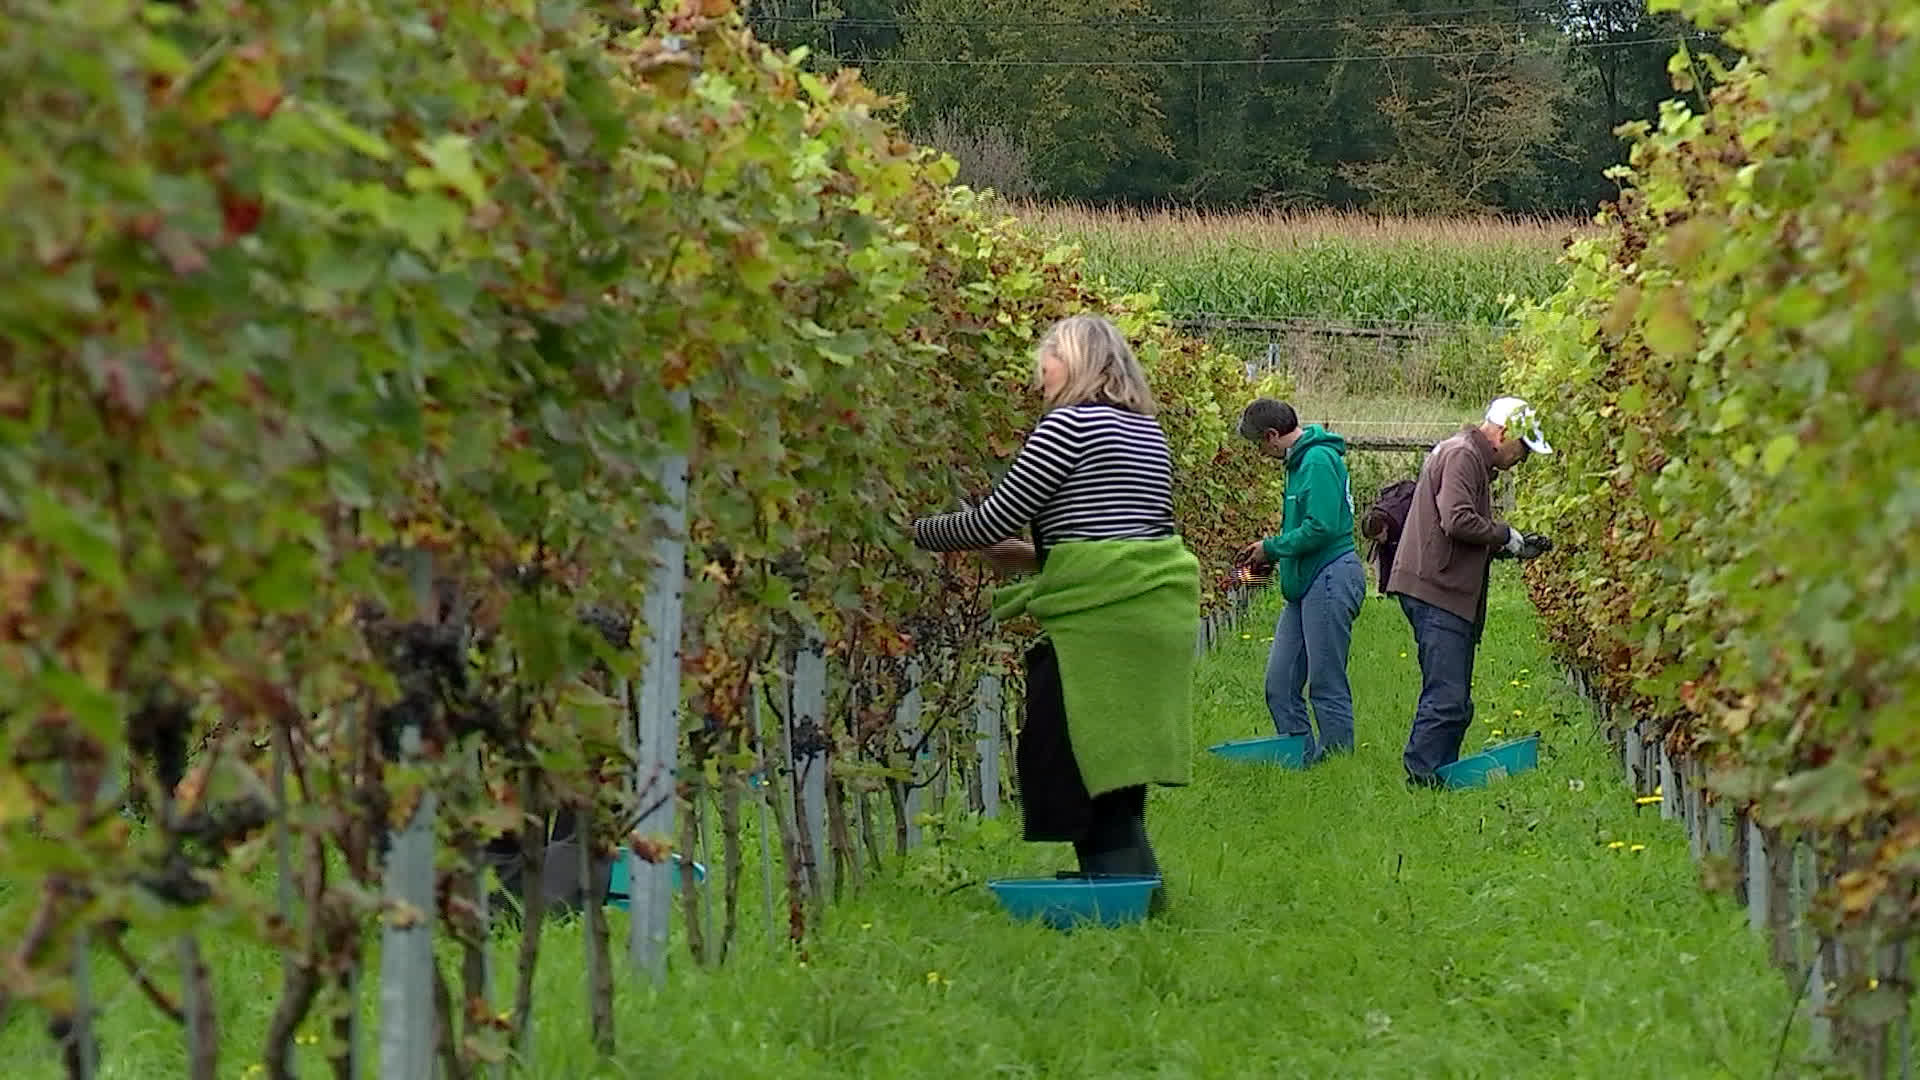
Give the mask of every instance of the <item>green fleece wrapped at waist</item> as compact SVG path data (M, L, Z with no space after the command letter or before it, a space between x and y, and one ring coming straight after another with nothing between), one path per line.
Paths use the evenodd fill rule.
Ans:
M1026 613L1035 616L1051 640L1058 657L1069 738L1089 795L1141 784L1176 785L1190 783L1194 648L1199 626L1199 563L1178 536L1159 540L1075 541L1051 546L1041 573L995 591L993 616L1002 622Z

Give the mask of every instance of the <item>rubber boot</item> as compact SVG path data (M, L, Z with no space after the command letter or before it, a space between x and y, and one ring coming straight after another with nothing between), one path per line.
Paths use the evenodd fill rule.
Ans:
M1126 849L1135 868L1130 872L1142 875L1160 877L1162 883L1154 891L1149 900L1149 917L1165 914L1169 904L1168 887L1148 837L1143 816L1133 817L1130 824L1132 844Z
M1122 847L1100 852L1083 854L1080 859L1081 873L1077 876L1092 877L1115 876L1132 876L1137 874L1137 858L1132 847Z
M1055 875L1059 878L1086 878L1112 875L1141 877L1161 877L1162 881L1149 898L1149 917L1163 915L1169 906L1167 886L1145 831L1144 818L1134 818L1128 829L1128 843L1098 853L1077 849L1081 868L1079 872L1061 871Z
M1073 844L1079 867L1078 872L1061 872L1056 877L1077 878L1105 875L1132 875L1138 873L1131 850L1137 841L1131 821L1097 808L1085 834Z
M1085 879L1091 875L1090 862L1094 857L1089 840L1074 840L1073 847L1078 868L1070 870L1064 869L1055 872L1055 880L1072 880Z

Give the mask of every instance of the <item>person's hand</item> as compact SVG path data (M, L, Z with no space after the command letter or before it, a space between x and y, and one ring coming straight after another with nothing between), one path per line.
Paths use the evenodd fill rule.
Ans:
M1525 560L1539 557L1552 550L1553 544L1549 537L1537 533L1529 533L1524 535L1521 549L1516 553L1516 557Z
M1256 540L1242 548L1234 557L1234 565L1259 570L1263 569L1270 565L1272 561L1266 554L1263 541Z
M1508 540L1503 549L1507 555L1518 555L1524 545L1525 537L1516 529L1509 525L1508 531L1509 535Z
M1031 542L1019 539L1008 539L985 549L981 552L998 573L1009 574L1030 571L1037 568L1037 553Z

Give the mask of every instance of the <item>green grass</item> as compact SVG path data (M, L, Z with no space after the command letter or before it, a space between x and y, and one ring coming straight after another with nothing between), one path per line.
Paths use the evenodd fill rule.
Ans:
M1155 792L1149 817L1174 902L1166 920L1124 929L1066 934L1010 923L977 885L950 894L939 878L1043 872L1072 864L1066 846L1018 844L1013 819L955 828L949 841L834 907L804 960L770 944L755 920L726 967L700 971L676 951L669 985L659 993L624 985L618 1004L619 1052L604 1064L590 1054L578 927L558 923L547 935L532 1077L1386 1077L1766 1077L1789 1000L1733 905L1699 890L1681 831L1634 804L1582 707L1549 670L1521 592L1502 568L1478 675L1480 715L1468 747L1514 731L1544 730L1543 767L1485 792L1408 792L1397 761L1418 682L1405 623L1393 602L1371 597L1356 627L1353 668L1361 746L1355 756L1303 774L1227 765L1201 753L1192 787ZM1272 602L1200 668L1199 742L1270 731L1259 692ZM102 973L108 1078L178 1076L182 1065L177 1032ZM218 995L230 1047L256 1047L278 983L278 959L257 950L216 951ZM57 1076L38 1026L16 1018L0 1035L0 1050L21 1077ZM743 888L743 910L759 912L759 881ZM244 1075L231 1052L222 1075Z
M1089 270L1128 290L1159 288L1164 306L1174 312L1457 323L1497 323L1506 319L1500 296L1545 297L1565 282L1565 272L1557 263L1564 239L1576 229L1572 222L1531 219L1436 220L1379 218L1327 213L1295 214L1259 213L1202 214L1190 212L1124 213L1069 206L1021 205L1013 213L1039 234L1081 245Z

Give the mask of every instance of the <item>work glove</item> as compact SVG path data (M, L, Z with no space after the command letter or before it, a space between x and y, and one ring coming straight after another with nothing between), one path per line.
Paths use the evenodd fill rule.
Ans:
M1494 553L1495 559L1517 559L1526 560L1536 558L1552 550L1553 545L1551 540L1542 534L1534 533L1523 534L1509 526L1509 541Z

